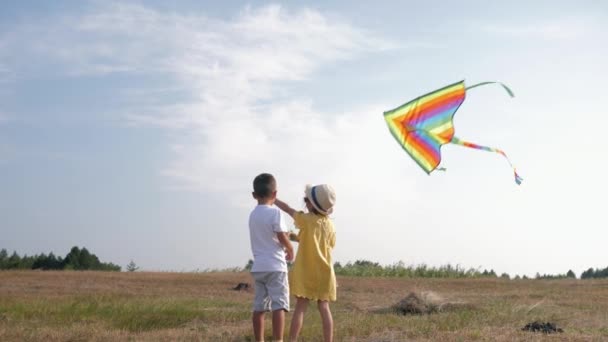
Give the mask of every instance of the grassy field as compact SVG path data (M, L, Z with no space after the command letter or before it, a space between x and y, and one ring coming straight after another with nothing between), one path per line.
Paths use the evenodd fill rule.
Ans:
M240 282L252 282L248 273L155 273L2 271L0 275L0 341L224 341L251 341L250 308L253 292L238 292L230 289ZM336 327L336 341L537 341L553 340L608 341L608 280L553 280L452 279L349 278L338 277L338 301L332 305ZM405 297L410 291L421 292L430 291L446 300L469 304L459 309L434 314L401 316L387 311L388 307ZM321 333L319 314L312 305L305 319L302 341L317 341ZM520 331L525 324L534 320L551 321L564 329L565 333L548 335ZM270 323L267 319L267 336L270 337Z

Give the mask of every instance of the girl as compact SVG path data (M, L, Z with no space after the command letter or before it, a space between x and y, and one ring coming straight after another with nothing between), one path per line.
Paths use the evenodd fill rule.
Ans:
M300 242L293 268L289 276L290 292L297 298L296 307L292 319L290 333L290 340L295 342L302 328L305 313L310 300L316 301L322 319L324 340L328 342L333 341L333 320L328 302L336 300L336 281L332 261L331 252L335 245L335 232L333 224L328 215L331 214L335 201L335 191L329 186L324 184L313 186L307 185L305 191L305 202L308 213L295 210L285 203L277 199L274 204L293 218L295 227L300 230L296 237L293 233L294 240Z

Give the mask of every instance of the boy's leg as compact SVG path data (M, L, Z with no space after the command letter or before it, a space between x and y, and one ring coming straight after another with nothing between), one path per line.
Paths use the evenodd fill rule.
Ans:
M333 320L328 301L318 301L318 308L321 315L323 328L324 340L326 342L333 342Z
M309 300L305 298L296 297L297 302L296 303L296 307L292 319L290 329L290 341L295 342L301 330L303 324L304 316L305 312L306 312Z
M277 341L282 341L284 332L284 322L285 312L289 312L289 286L286 272L273 272L269 274L269 278L267 284L268 294L271 300L271 308L273 312L273 339Z
M253 306L252 325L253 323L254 337L257 342L264 341L264 326L265 312L270 310L270 302L266 285L266 273L260 272L252 272L252 276L255 281L255 294Z
M272 323L273 335L273 341L282 341L284 333L285 310L281 309L273 311Z
M264 326L265 312L254 311L252 320L253 324L254 336L256 342L263 342L264 340Z

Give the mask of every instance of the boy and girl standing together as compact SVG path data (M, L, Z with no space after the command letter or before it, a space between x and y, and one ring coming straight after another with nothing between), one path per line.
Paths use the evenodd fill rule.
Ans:
M276 180L271 174L263 173L255 178L253 184L253 197L259 202L250 214L249 223L251 244L254 260L251 272L255 282L255 297L253 307L253 324L255 341L264 341L264 320L265 312L272 311L272 320L273 340L282 342L285 319L285 313L290 310L289 301L290 291L296 298L296 306L291 320L290 340L295 341L300 333L308 304L310 300L316 301L322 319L324 340L333 341L333 320L328 301L336 301L336 283L331 254L335 241L335 232L333 224L329 217L335 202L335 193L329 185L306 186L304 200L308 212L297 211L275 197L277 193ZM280 209L293 218L295 227L299 229L298 234L289 234L281 215ZM293 249L290 239L299 242L297 257L289 277L287 273L287 261L294 260Z

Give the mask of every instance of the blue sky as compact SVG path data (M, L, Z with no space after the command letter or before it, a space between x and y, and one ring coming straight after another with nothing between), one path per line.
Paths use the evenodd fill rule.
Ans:
M254 204L250 197L252 179L260 172L274 172L279 182L279 197L299 208L306 183L331 183L337 190L338 202L334 216L338 232L335 259L342 262L359 259L437 265L448 263L518 274L553 273L607 266L606 229L602 203L608 184L602 171L608 166L602 155L605 150L605 80L608 75L608 46L602 42L608 34L608 5L601 1L569 2L413 2L290 2L286 4L259 2L140 1L136 2L4 2L0 19L0 247L30 254L52 251L64 255L72 245L86 246L103 259L124 265L132 259L147 270L188 270L241 266L251 257L246 217ZM392 141L381 114L423 93L462 79L469 84L490 80L500 80L512 88L517 96L511 100L497 86L471 90L455 121L458 137L506 150L526 182L519 188L513 182L509 166L500 156L454 146L443 148L443 164L449 171L428 176Z

